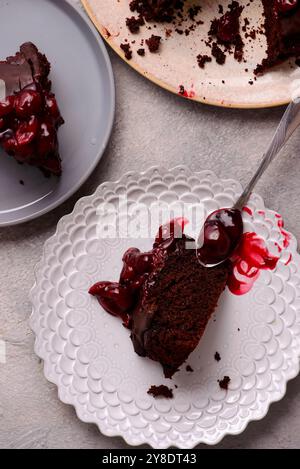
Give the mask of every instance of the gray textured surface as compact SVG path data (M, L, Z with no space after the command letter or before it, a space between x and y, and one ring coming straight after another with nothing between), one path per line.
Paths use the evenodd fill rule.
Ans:
M212 169L222 177L234 177L244 184L255 167L282 113L282 109L244 111L220 109L204 106L173 96L149 83L130 69L111 53L117 88L117 111L114 130L110 143L100 164L90 179L74 197L55 211L37 220L21 226L0 230L0 338L7 342L7 363L0 366L0 448L127 448L122 438L109 438L100 434L95 426L82 423L77 418L73 409L58 400L56 387L45 380L41 364L33 351L33 336L28 326L30 311L28 292L33 283L33 267L41 257L44 241L53 234L59 218L72 210L74 204L79 197L92 193L99 183L111 179L118 179L126 170L140 170L154 164L164 164L169 167L183 163L196 170ZM300 448L300 376L288 384L287 394L281 402L272 405L266 418L262 421L251 423L244 433L236 437L227 437L216 447L221 448ZM300 161L299 156L300 130L293 138L258 187L258 191L264 198L267 205L283 214L287 228L299 238L300 220Z

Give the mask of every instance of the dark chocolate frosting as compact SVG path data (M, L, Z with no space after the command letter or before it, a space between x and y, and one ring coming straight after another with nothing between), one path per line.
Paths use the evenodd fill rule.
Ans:
M14 94L34 82L40 83L44 89L49 89L50 83L47 78L50 70L50 65L45 56L40 53L35 45L29 42L27 42L20 47L20 51L14 56L9 57L4 61L0 62L0 80L3 80L5 84L5 93L6 97Z

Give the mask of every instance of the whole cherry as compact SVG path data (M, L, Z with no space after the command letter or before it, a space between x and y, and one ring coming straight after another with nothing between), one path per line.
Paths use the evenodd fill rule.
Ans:
M277 8L279 12L284 14L287 13L295 8L298 4L299 3L298 0L277 0Z
M21 123L16 132L16 136L17 144L20 146L27 145L33 141L37 135L39 127L39 123L37 118L33 115L28 122L25 122Z
M17 142L15 137L11 132L7 137L6 135L2 143L4 149L9 155L14 156L16 151L17 151Z
M19 93L15 96L14 106L16 114L19 118L28 118L34 114L38 114L41 110L42 104L42 99L41 94L37 91L32 90L28 89L25 89Z
M122 258L123 262L123 268L121 272L120 278L120 282L125 283L135 282L138 281L139 277L150 271L152 266L152 257L153 257L151 253L141 253L139 249L135 248L129 248L125 253Z
M214 265L219 263L230 257L240 240L243 233L243 222L240 210L232 208L226 208L217 210L209 215L206 219L198 239L197 255L200 262L205 265Z
M125 286L115 282L109 282L99 282L92 286L89 291L90 294L97 297L98 301L105 310L114 316L121 317L127 326L129 319L128 312L133 305L134 299L132 294L130 290Z
M0 118L2 118L8 115L13 111L14 107L14 103L15 99L14 96L10 96L5 99L5 100L0 102Z

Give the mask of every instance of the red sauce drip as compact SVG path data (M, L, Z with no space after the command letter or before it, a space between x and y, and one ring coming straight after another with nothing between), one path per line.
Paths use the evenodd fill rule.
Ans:
M246 206L242 208L243 211L247 213L251 216L253 215L253 213L252 209Z
M243 295L250 291L260 274L261 270L274 270L280 257L273 256L268 250L263 239L259 237L256 233L248 233L243 234L242 239L237 249L231 259L232 265L231 271L228 282L229 291L237 295Z
M275 214L275 216L277 219L277 224L281 234L283 238L283 248L287 248L289 245L291 236L290 235L284 228L284 222L280 214Z
M288 265L292 260L292 255L290 252L288 260L285 262L285 265Z
M190 91L186 90L184 86L183 85L179 85L179 89L178 94L187 98L191 98L191 99L195 97L195 91L191 89ZM193 85L192 86L193 88Z

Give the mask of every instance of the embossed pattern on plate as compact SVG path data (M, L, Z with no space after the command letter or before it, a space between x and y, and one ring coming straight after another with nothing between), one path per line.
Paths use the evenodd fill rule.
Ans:
M94 282L101 279L117 279L121 264L121 255L128 246L135 245L144 249L149 248L149 240L101 240L96 236L97 208L102 201L114 201L119 194L134 194L134 199L163 200L183 200L190 197L203 203L207 212L231 204L241 192L241 185L233 180L221 180L211 171L191 172L184 165L171 170L155 167L142 173L132 172L124 175L119 181L103 183L93 195L78 201L73 212L60 220L55 235L46 242L43 258L36 268L36 282L31 292L32 309L31 326L36 335L35 351L44 361L44 370L46 378L57 385L60 399L76 408L77 415L81 420L97 424L101 432L110 436L120 435L131 445L147 443L156 448L178 447L191 448L199 443L216 444L227 434L240 434L250 421L260 419L266 414L271 403L282 398L285 393L287 381L299 373L300 337L300 266L295 239L291 234L291 243L274 272L264 272L248 294L240 297L232 295L227 288L219 302L219 307L209 325L201 342L187 362L195 371L189 374L184 367L175 375L172 381L164 379L160 365L147 359L140 358L133 351L128 331L122 327L120 321L104 312L86 290ZM255 193L248 204L254 215L244 214L245 230L256 231L268 243L282 240L275 212L264 208L263 200ZM151 384L166 384L175 389L173 400L155 400L146 393ZM231 380L228 392L219 388L217 380L228 374ZM215 362L214 355L217 350L221 356L221 361ZM285 265L290 253L293 261Z

